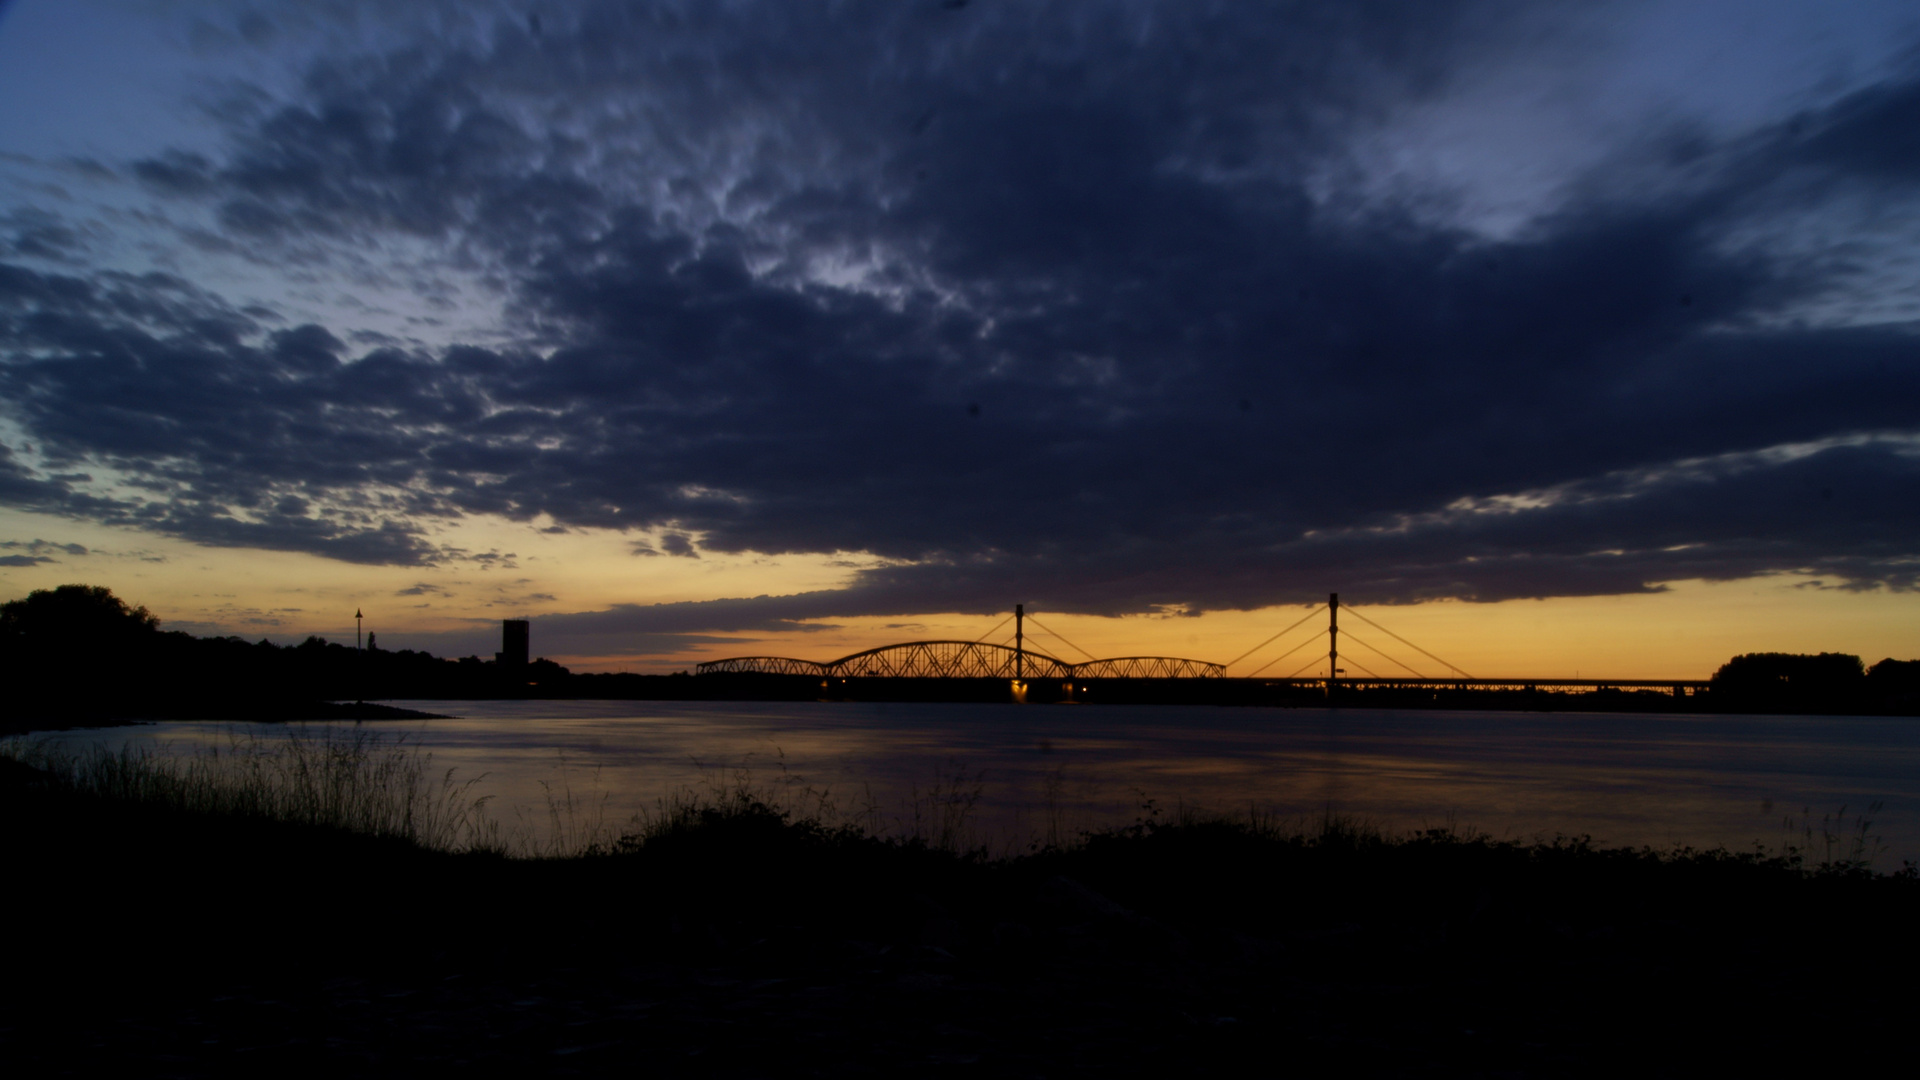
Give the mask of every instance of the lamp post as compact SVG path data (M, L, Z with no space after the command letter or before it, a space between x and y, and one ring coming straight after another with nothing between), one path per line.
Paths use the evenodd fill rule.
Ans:
M361 609L357 607L355 616L356 622L356 653L355 676L357 699L357 704L364 705L364 665L362 649L362 625L363 615Z

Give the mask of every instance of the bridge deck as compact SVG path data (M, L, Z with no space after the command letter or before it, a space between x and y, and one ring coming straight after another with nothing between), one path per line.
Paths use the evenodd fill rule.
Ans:
M781 657L736 657L700 663L698 674L742 673L840 678L993 679L1018 678L1082 682L1122 680L1217 679L1266 685L1325 686L1326 676L1227 677L1221 664L1171 657L1120 657L1071 664L1042 653L974 642L930 641L890 645L823 662ZM1699 691L1710 687L1710 680L1684 679L1418 677L1341 677L1336 682L1343 687L1466 689L1650 689Z
M1343 686L1470 688L1563 688L1568 687L1669 689L1679 687L1702 689L1710 687L1712 681L1703 679L1533 678L1484 678L1472 677L1431 678L1353 677L1342 676L1336 681ZM1322 685L1328 681L1325 676L1302 677L1273 679L1255 678L1245 681L1275 684Z

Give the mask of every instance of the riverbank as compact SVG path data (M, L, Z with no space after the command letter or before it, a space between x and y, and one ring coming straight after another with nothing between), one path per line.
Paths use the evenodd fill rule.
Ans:
M282 701L222 701L184 701L136 710L52 709L28 710L0 719L0 737L82 729L119 727L165 720L230 720L254 723L289 723L307 721L355 720L366 721L449 719L446 715L372 702Z
M157 799L103 798L12 761L0 761L0 808L18 827L8 848L17 926L56 946L48 960L9 979L0 1031L9 1060L39 1075L117 1066L163 1076L286 1069L391 1076L468 1063L567 1075L889 1075L1244 1074L1247 1069L1345 1075L1601 1075L1831 1062L1836 1042L1899 1030L1914 1001L1903 977L1920 949L1914 875L1876 876L1843 859L1819 868L1804 856L1597 850L1577 840L1527 846L1440 831L1393 838L1336 818L1304 832L1248 821L1144 819L1061 848L994 861L797 818L744 789L668 806L619 845L570 859L508 859L484 850L442 851L400 829L382 837Z

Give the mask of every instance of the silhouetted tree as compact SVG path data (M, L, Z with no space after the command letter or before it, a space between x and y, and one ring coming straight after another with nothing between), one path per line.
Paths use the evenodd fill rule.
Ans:
M11 697L30 710L40 711L53 702L82 712L116 708L121 701L151 692L159 620L143 607L131 607L103 587L71 584L48 590L35 590L24 598L0 605L0 665Z
M1872 666L1867 673L1867 682L1873 696L1888 707L1908 709L1920 704L1920 660L1902 661L1886 658Z
M105 587L70 584L47 590L34 590L25 598L0 604L0 632L11 645L44 646L58 649L114 647L141 643L157 630L159 620L143 606L131 607Z
M1866 687L1866 672L1861 658L1851 654L1828 653L1812 654L1754 653L1736 656L1716 671L1712 678L1713 694L1727 703L1742 707L1798 709L1829 709L1862 700Z

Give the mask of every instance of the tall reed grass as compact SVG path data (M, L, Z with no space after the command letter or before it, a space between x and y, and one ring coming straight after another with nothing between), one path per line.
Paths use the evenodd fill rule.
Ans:
M1783 860L1819 873L1870 873L1878 859L1886 853L1886 842L1875 833L1873 817L1883 812L1884 801L1870 801L1866 810L1849 815L1847 805L1843 804L1836 813L1823 813L1816 824L1811 807L1804 807L1797 817L1790 813L1782 817L1781 828L1784 839L1778 846ZM1905 869L1911 877L1915 864L1908 862ZM1763 812L1772 811L1772 802L1763 803Z
M192 813L226 815L330 828L367 836L397 838L442 851L500 850L499 828L485 812L488 797L473 793L482 777L456 781L453 769L435 770L430 753L407 741L360 729L323 728L316 732L291 725L272 738L236 733L227 744L180 749L132 742L113 748L98 743L81 749L25 739L0 743L0 756L42 771L52 783L80 794Z

